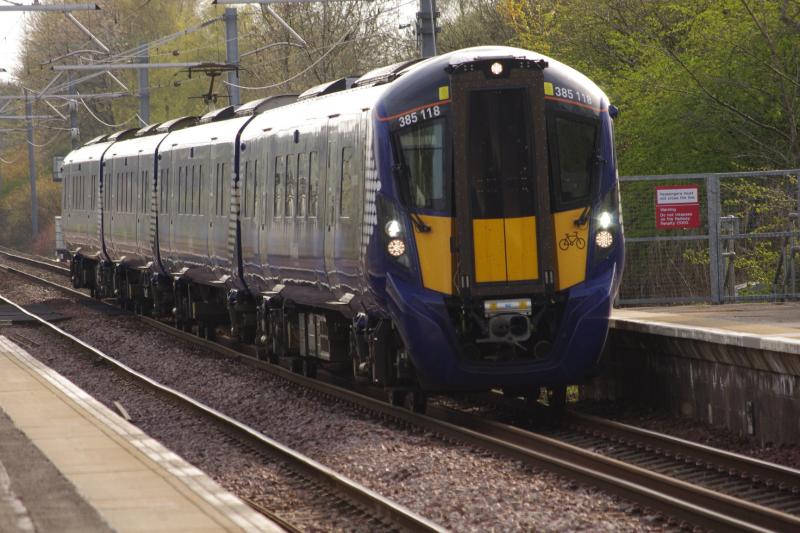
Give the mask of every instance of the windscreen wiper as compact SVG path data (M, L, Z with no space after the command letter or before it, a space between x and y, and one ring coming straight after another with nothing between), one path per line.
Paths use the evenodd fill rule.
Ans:
M582 227L588 222L590 207L590 205L586 205L578 219L574 220L574 224L578 227Z
M427 225L416 212L409 211L409 215L415 227L419 232L423 233L427 233L432 230L431 226Z
M408 167L400 155L399 162L393 166L393 173L395 177L395 182L398 187L402 203L406 206L410 208L410 195L407 187ZM426 233L430 232L432 228L423 221L417 213L408 209L409 216L413 224L418 231L422 233Z

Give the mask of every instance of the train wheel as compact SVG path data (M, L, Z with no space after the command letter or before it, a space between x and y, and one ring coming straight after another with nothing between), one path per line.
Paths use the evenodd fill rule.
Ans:
M316 361L313 359L305 356L302 360L302 374L307 377L315 378L317 374L317 368Z
M303 364L302 360L298 357L292 357L290 361L290 368L293 373L302 374L303 372Z
M563 420L564 412L566 404L566 385L559 385L547 389L548 408L548 415L549 423L555 427L560 427Z
M551 409L563 410L566 405L566 385L560 385L548 389L548 403Z
M415 413L423 413L426 411L427 403L427 396L422 390L412 390L406 392L404 398L404 407L409 410Z
M405 399L405 391L391 389L393 390L388 390L388 401L391 405L396 406L403 406Z

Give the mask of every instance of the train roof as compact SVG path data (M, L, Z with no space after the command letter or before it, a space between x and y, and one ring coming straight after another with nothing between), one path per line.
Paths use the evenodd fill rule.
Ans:
M228 143L233 144L237 134L243 126L251 117L245 116L203 124L199 124L191 127L171 132L168 137L162 144L159 151L164 152L185 147L196 146L202 144Z
M555 98L553 94L549 99L555 104L575 105L586 108L593 112L598 112L607 106L608 99L601 89L590 79L578 71L556 60L542 54L518 48L499 46L482 46L459 50L414 63L396 73L395 79L387 84L388 88L379 111L382 116L391 116L410 109L414 102L434 102L437 98L441 99L439 89L449 84L450 74L453 68L466 63L496 59L500 60L519 59L534 61L545 61L547 65L543 72L545 82L559 87L577 90L591 96L594 106L585 106L576 101L572 102Z
M269 129L278 130L288 127L293 127L305 121L314 121L327 118L332 115L341 114L359 113L363 110L371 109L385 90L385 86L362 87L336 92L322 96L299 101L295 103L264 112L255 117L247 126L242 134L242 141L262 135L264 131Z
M112 145L113 141L100 141L92 144L88 144L81 147L70 152L66 155L64 160L65 164L78 163L85 161L99 161L108 147Z
M301 95L278 95L246 103L234 109L228 108L205 114L199 126L197 117L180 117L139 130L138 135L150 133L154 129L163 134L169 132L169 139L162 146L161 150L168 150L175 146L185 146L215 142L234 142L236 134L252 115L256 115L242 134L242 140L260 136L263 131L297 125L299 116L304 120L319 120L335 114L354 113L377 107L378 116L389 116L409 110L414 102L434 102L442 99L439 89L449 83L449 70L465 63L491 59L522 59L548 62L544 72L545 82L580 90L592 96L598 107L591 107L592 111L599 111L608 105L608 98L595 83L579 71L545 55L523 49L503 46L482 46L459 50L430 58L405 61L375 69L357 79L352 77L324 83L310 88ZM129 131L94 138L83 147L68 154L68 159L100 157L110 143L107 139L129 136ZM129 143L120 139L117 143Z
M283 94L281 95L275 95L247 102L236 108L235 116L251 116L262 112L271 109L296 102L298 98L298 94Z
M108 150L105 155L106 159L110 158L131 157L138 156L140 153L152 155L155 151L162 139L167 136L167 133L157 133L144 136L131 138L121 141L115 142Z

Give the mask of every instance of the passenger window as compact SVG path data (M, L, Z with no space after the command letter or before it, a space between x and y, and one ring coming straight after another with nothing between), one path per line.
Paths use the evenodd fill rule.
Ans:
M167 195L166 196L167 188L167 183L165 177L167 174L165 169L161 169L159 184L160 190L160 212L167 212L167 205L166 201Z
M253 170L251 188L251 197L250 216L255 218L256 211L257 187L257 178L258 160L254 160L253 165Z
M147 185L146 182L146 172L142 170L141 175L141 184L140 188L141 192L140 197L140 212L145 214L146 208Z
M221 167L220 184L219 196L220 200L220 209L219 216L226 216L226 207L227 203L225 201L228 189L227 184L225 169L225 163L222 163Z
M249 192L248 190L250 178L249 161L246 161L244 171L242 182L241 206L242 212L242 217L249 217L248 201L249 197L248 196Z
M318 152L312 151L309 155L309 195L308 216L315 219L318 215L318 202L319 180L319 163Z
M340 192L340 206L339 216L342 218L349 218L352 214L353 210L354 190L354 185L353 181L355 176L354 167L354 151L352 147L343 147L342 152Z
M220 183L221 179L220 174L220 163L216 163L215 171L214 186L214 196L215 200L214 209L214 214L219 216L220 212L220 206L221 202L220 195Z
M96 200L97 184L96 175L92 175L91 184L91 200L90 205L91 209L95 209L96 205Z
M191 199L190 182L189 173L189 169L188 165L183 168L183 213L186 214L190 212L191 204L190 205Z
M302 153L298 155L298 177L297 200L297 214L298 218L302 218L306 216L307 208L307 197L308 193L307 189L308 185L308 154Z
M196 200L198 196L198 189L196 181L196 170L195 165L192 165L191 170L191 174L188 199L189 201L187 207L187 213L191 214L195 214Z
M178 190L178 213L184 214L186 210L187 182L186 175L187 171L186 167L179 167Z
M297 155L291 154L286 156L286 200L284 213L287 218L294 217L295 211L296 188L297 182Z
M167 176L164 180L164 212L169 213L172 208L170 205L170 199L172 196L172 183L170 180L170 174L172 174L172 169L167 168Z
M277 156L275 162L274 200L273 211L274 217L281 217L283 208L283 185L285 169L285 158L282 156Z
M202 190L203 192L202 183L202 165L199 165L197 171L197 182L196 203L196 207L195 211L198 215L201 213L202 197Z

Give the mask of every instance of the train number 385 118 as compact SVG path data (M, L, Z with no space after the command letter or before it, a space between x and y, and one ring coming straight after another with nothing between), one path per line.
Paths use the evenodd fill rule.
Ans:
M431 107L425 108L405 114L399 117L399 127L405 127L429 119L440 116L441 113L439 105L436 105Z

